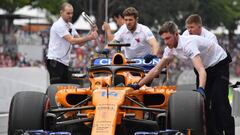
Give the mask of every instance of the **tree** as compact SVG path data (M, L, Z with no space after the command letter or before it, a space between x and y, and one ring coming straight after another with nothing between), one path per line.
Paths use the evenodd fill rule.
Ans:
M50 0L52 1L46 0L32 0L31 4L33 8L38 8L45 9L49 12L48 13L46 16L48 20L48 21L53 23L53 21L51 17L53 15L59 15L59 12L61 4L67 0Z
M4 9L5 10L10 14L12 14L15 10L31 3L31 0L1 0L0 4L0 8Z
M176 22L177 23L183 24L184 23L183 18L190 12L188 11L193 11L198 7L198 3L197 0L180 0L182 1L176 0L171 0L173 1L165 0L147 0L149 1L143 0L130 0L132 1L126 0L120 0L122 1L116 0L108 0L109 4L108 5L109 13L109 17L113 11L119 7L127 8L128 7L132 6L136 8L139 12L139 22L144 24L156 30L156 32L159 28L159 25L163 23L164 21L168 20L172 20ZM104 17L103 14L99 14L100 10L103 12L105 7L102 2L106 0L94 0L94 5L98 5L100 7L94 7L95 11L98 11L97 19L101 25L102 23L103 18L101 19L100 17Z
M201 15L205 24L211 28L215 28L219 26L225 26L229 31L230 35L237 27L237 23L240 19L240 0L180 0L182 1L176 0L139 0L108 0L108 15L111 16L112 12L119 7L125 8L131 6L132 6L139 10L140 17L139 18L139 22L144 24L157 30L159 29L159 27L164 21L171 20L175 22L179 25L180 29L184 29L184 23L187 16L193 13L197 13ZM48 0L2 0L0 4L0 8L6 9L9 13L13 13L17 9L24 6L24 5L31 4L35 7L46 8L51 14L58 15L59 13L59 8L62 3L66 1L70 2L74 8L74 12L73 21L77 20L80 14L84 11L88 14L94 15L96 18L97 27L101 27L105 18L105 4L106 0L51 0L51 2ZM50 2L55 4L49 4Z
M15 10L20 8L26 5L31 3L31 0L1 0L0 4L0 8L5 10L9 16L12 15ZM6 28L4 29L4 33L8 33L11 32L13 26L13 22L14 18L11 18L11 17L7 19L7 24L4 25L8 28Z
M76 7L74 8L74 12L77 13L73 16L77 15L78 18L83 11L85 12L89 15L94 15L96 19L96 23L98 27L99 28L101 28L103 23L105 20L105 4L106 0L78 0L69 0L70 3L74 3L74 1L76 2ZM109 13L113 12L111 11L113 6L116 5L122 2L119 0L108 0L108 9L109 9L108 13ZM73 21L76 19L74 16ZM101 29L99 29L100 31L101 32L102 32Z
M219 26L224 26L228 29L229 33L228 35L230 44L230 46L233 45L232 40L233 42L234 30L237 28L238 22L240 19L240 0L199 0L200 3L199 10L198 10L200 14L203 18L205 24L212 28L215 28Z

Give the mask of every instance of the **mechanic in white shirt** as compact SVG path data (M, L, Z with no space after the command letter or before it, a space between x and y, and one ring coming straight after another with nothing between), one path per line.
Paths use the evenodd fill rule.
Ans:
M229 61L227 57L227 54L222 47L215 42L212 41L197 35L183 36L179 35L177 26L174 22L170 21L164 23L160 29L159 33L167 46L164 51L163 57L159 63L137 84L128 85L134 89L138 89L142 86L150 81L157 75L158 75L165 66L170 63L174 56L178 57L181 60L185 60L189 59L191 60L199 75L199 85L196 91L203 95L206 100L206 109L207 131L207 135L234 135L235 133L234 119L231 115L231 107L228 98L229 71Z
M184 36L193 35L198 35L208 39L217 43L218 45L218 42L217 37L213 33L209 31L205 28L203 26L201 17L197 14L193 14L189 16L188 17L185 22L185 23L187 30L184 31L182 35Z
M159 48L159 44L151 31L147 26L143 25L138 23L138 11L133 7L129 7L123 11L124 21L125 19L125 24L121 26L121 27L114 35L113 43L115 41L122 43L130 43L130 47L123 47L122 49L125 56L125 57L130 59L138 57L142 57L146 56L150 57L150 60L154 57L158 55Z
M68 83L69 81L68 73L69 75L68 69L70 58L70 54L73 43L74 44L84 45L84 43L90 40L94 40L98 35L96 30L94 30L90 31L88 35L81 37L79 36L76 30L71 23L73 14L73 8L71 4L67 3L63 3L60 10L60 17L52 26L50 30L49 46L48 47L47 60L46 65L50 75L50 82L51 84L58 83Z
M193 14L189 16L188 16L185 22L185 23L187 30L184 31L182 35L185 36L194 35L198 35L203 37L209 40L218 44L219 45L216 35L204 28L202 22L201 16L197 14ZM215 129L213 128L217 125L215 123L214 125L214 120L208 120L207 122L209 130L210 129ZM221 123L221 125L228 125L224 127L226 127L230 125L234 125L232 123L232 118L227 117L226 123ZM199 76L197 71L194 67L194 71L196 75L196 84L198 88L199 82ZM225 50L228 56L227 57L228 61L231 62L232 60L231 56L230 55L227 50ZM214 135L214 131L209 131L208 129L208 134L212 135L213 133ZM210 109L206 109L210 111L209 112L207 115L212 115L211 113L212 113ZM229 80L229 77L227 77L227 80ZM228 95L228 90L227 93L226 95ZM217 115L218 114L213 114L213 115ZM221 103L218 104L221 105ZM224 117L224 116L225 115L221 116ZM222 122L224 122L223 120ZM218 126L217 128L219 128ZM234 130L233 128L232 130Z
M182 35L185 36L194 35L198 35L208 39L209 40L210 40L217 43L218 44L219 44L217 38L215 34L209 31L205 28L203 27L202 20L201 16L197 14L193 14L189 16L188 16L185 22L185 23L187 30L184 31ZM230 54L226 48L225 49L225 50L227 53L229 61L232 61L232 59Z
M187 30L184 31L182 35L185 36L194 35L198 35L208 39L212 41L217 43L218 45L218 41L217 38L214 34L203 27L202 20L201 16L197 14L191 14L190 17L189 15L185 21L185 25L187 29ZM196 74L196 84L197 88L199 84L198 80L199 80L198 76L199 77L197 72L195 68L194 67L194 71Z

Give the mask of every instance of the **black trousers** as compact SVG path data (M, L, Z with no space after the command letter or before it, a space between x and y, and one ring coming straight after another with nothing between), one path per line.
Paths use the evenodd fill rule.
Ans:
M50 84L63 83L69 83L69 73L68 66L65 65L55 60L49 60L49 58L46 62L47 69L49 73L50 77Z
M206 69L207 75L206 85L205 88L206 96L205 105L206 119L207 131L207 135L235 135L235 128L234 119L231 115L231 107L228 98L229 75L229 59L227 58L218 63L218 64L212 67ZM197 75L197 79L199 79L198 78L198 74ZM199 81L197 80L197 85ZM197 74L196 69L195 72Z

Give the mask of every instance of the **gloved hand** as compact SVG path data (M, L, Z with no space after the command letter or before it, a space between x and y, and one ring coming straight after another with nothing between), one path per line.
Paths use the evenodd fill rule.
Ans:
M154 58L158 58L157 57L156 55L148 54L144 56L144 59L146 63L147 63L151 62Z
M205 90L201 87L199 87L199 89L198 87L196 91L200 93L203 97L205 99L206 99Z
M141 86L136 83L133 84L128 84L127 87L130 87L134 89L134 90L138 90L140 87Z

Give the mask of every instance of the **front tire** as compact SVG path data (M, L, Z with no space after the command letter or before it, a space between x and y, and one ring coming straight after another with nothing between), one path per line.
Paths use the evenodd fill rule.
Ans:
M37 92L33 92L27 91L25 92L19 92L14 95L11 101L10 109L9 113L8 128L8 135L14 135L19 130L25 131L26 130L35 130L44 129L44 111L46 103L47 98L45 94L43 93Z
M204 102L203 98L198 92L192 91L179 91L172 94L169 99L168 112L168 126L172 129L174 129L182 131L186 131L187 129L191 129L192 131L191 135L205 135L206 131L205 123Z

